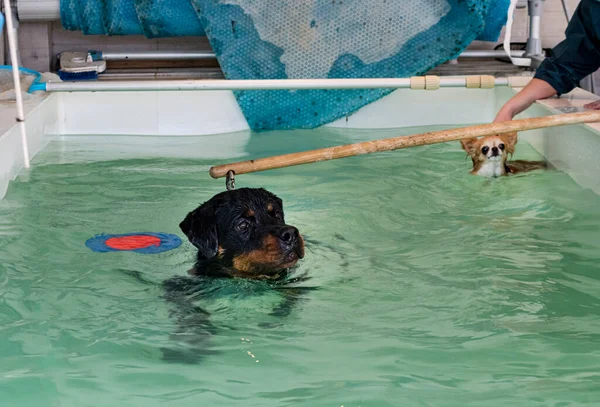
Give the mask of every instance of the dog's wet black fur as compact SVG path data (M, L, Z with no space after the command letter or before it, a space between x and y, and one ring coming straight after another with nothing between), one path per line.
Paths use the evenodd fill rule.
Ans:
M164 359L176 362L195 363L205 355L213 353L209 350L208 341L216 331L207 312L194 303L206 294L207 287L216 279L239 278L266 281L271 288L279 291L283 297L281 303L270 314L281 317L288 315L301 298L303 293L314 288L299 288L292 284L308 280L307 276L298 276L294 278L291 271L298 261L304 257L304 239L296 227L285 224L282 200L264 189L244 188L218 194L187 215L179 226L198 251L196 261L188 276L171 278L163 283L165 299L173 306L172 315L177 321L177 329L171 337L186 349L179 347L162 350Z
M196 265L189 274L217 277L241 277L255 279L266 279L279 280L281 273L293 266L304 256L304 241L296 227L285 224L282 201L275 195L263 189L245 188L218 194L192 212L181 222L180 227L190 241L198 250Z

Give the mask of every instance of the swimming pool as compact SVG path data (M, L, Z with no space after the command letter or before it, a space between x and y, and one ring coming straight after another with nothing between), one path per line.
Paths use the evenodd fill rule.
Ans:
M188 242L175 250L156 255L129 253L94 253L84 246L85 240L97 233L122 233L144 230L181 234L177 226L190 209L225 188L222 182L210 179L206 170L215 163L420 132L426 128L355 129L335 127L306 131L168 137L76 132L57 122L45 122L63 132L47 140L32 163L32 169L12 182L0 207L0 321L1 395L10 406L51 405L77 406L156 405L332 406L575 404L595 403L598 384L599 297L600 202L592 180L571 163L567 168L493 180L468 175L469 165L458 143L441 144L241 176L236 186L262 186L283 198L287 219L312 241L298 271L312 277L305 285L313 287L285 318L269 315L282 298L261 283L241 282L217 283L198 304L210 312L215 329L207 346L215 352L195 364L166 363L160 348L178 345L169 337L177 325L154 283L187 272L195 252ZM538 159L541 147L553 151L547 139L594 142L595 133L584 126L569 127L569 139L560 134L532 132L519 143L516 158ZM425 127L429 130L468 123L457 113L454 123ZM495 98L484 106L474 106L470 114L494 108ZM554 152L569 158L579 146ZM106 129L105 120L96 121L95 128Z
M153 156L152 151L131 158L97 159L92 138L68 138L50 143L36 158L27 181L13 183L1 204L0 266L3 290L0 312L3 399L13 406L22 405L188 405L199 402L210 405L341 405L348 406L504 404L592 401L597 387L600 280L597 275L600 249L600 198L557 170L489 181L468 174L469 166L457 142L239 177L238 186L262 186L283 197L288 220L312 241L298 270L312 277L305 285L316 286L286 317L269 316L281 298L261 283L229 282L215 285L198 304L209 312L216 329L207 346L219 352L191 365L164 362L160 348L177 345L169 337L176 325L158 287L138 281L136 273L155 283L175 275L184 275L194 259L194 249L189 243L164 254L94 253L83 244L92 234L150 230L181 234L177 226L189 210L224 188L205 173L213 160ZM385 136L388 131L321 130L256 135L247 147L259 155L283 152L300 137L304 146L322 147L339 143L342 138L365 140ZM518 158L538 158L538 152L521 144ZM395 131L410 134L424 129L409 128Z

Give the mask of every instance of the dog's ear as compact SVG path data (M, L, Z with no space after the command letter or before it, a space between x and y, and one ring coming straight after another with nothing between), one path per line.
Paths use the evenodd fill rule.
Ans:
M518 140L517 132L510 132L512 133L508 133L500 135L500 137L504 142L506 146L507 150L508 153L513 154L515 149L515 146Z
M262 191L268 195L270 199L274 201L281 211L283 216L284 211L283 206L283 202L281 198L280 198L274 194L273 193L261 188Z
M208 259L215 257L218 251L218 235L216 225L215 204L211 201L205 203L195 210L189 213L184 220L180 223L179 227L188 238L191 243L197 248L202 255Z
M283 203L282 199L281 199L277 196L273 195L273 199L274 199L276 204L279 208L281 211L283 216L284 211L283 208Z
M473 156L475 152L476 146L476 144L478 140L477 138L471 138L467 139L464 139L460 140L462 148L466 151L468 155Z
M279 207L281 211L282 221L286 222L285 221L285 213L283 207L283 201L279 197L275 196L275 201L276 203Z

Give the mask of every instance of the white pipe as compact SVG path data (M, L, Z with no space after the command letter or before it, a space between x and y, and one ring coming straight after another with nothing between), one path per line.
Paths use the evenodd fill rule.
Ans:
M97 91L171 91L194 90L259 90L314 89L349 89L372 88L410 88L410 78L401 79L293 79L271 80L172 80L138 81L67 82L47 83L47 91L54 92Z
M210 51L146 51L142 52L102 52L102 59L109 61L136 60L188 60L211 59L215 58L214 52Z
M102 59L109 61L138 60L194 60L215 59L216 57L213 51L142 51L140 52L102 52ZM459 58L490 58L507 56L502 50L467 50L460 54ZM513 50L511 56L519 57L523 55L525 51Z
M60 19L60 0L17 0L17 6L18 16L20 21L52 21Z
M112 70L103 72L102 74L98 76L98 80L117 80L168 79L223 79L223 73L218 69L203 69L177 70L166 68L164 69L142 70L136 70L132 72L125 70Z
M47 82L46 87L47 92L84 92L141 91L187 91L210 90L288 90L311 89L388 89L411 88L411 78L364 78L360 79L291 79L269 80L175 80L131 81L65 82ZM467 86L467 77L416 77L424 82L428 78L432 78L435 83L439 79L439 87L450 87L454 88ZM492 78L494 86L509 86L509 78Z
M21 88L17 51L17 42L13 25L13 15L10 0L4 0L4 6L6 17L6 28L11 59L13 78L15 90L17 115L16 120L20 130L22 141L24 160L25 169L30 167L25 124L25 120Z
M502 50L467 50L460 54L458 58L499 58L507 56L506 52ZM510 52L512 57L521 57L526 52L523 50L512 50Z

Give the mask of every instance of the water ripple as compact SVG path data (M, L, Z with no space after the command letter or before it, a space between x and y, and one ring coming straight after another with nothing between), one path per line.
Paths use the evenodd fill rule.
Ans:
M215 162L205 159L127 157L110 161L94 160L90 149L75 138L68 147L75 155L64 165L58 144L39 155L27 181L13 182L0 207L0 392L10 405L215 405L273 406L512 405L584 404L596 399L600 366L600 198L579 188L564 174L550 171L488 181L468 174L469 165L456 142L241 176L237 186L267 187L285 200L287 221L299 227L307 238L307 255L297 271L312 278L298 285L314 287L283 317L271 315L283 297L264 285L236 281L209 286L197 304L210 313L214 330L206 343L214 353L203 358L199 365L168 363L162 359L161 348L177 346L170 336L178 327L156 284L174 275L184 275L194 259L194 248L186 242L177 250L153 256L130 253L90 253L84 241L97 233L122 233L147 230L181 234L177 226L188 211L224 188L205 173ZM286 138L287 133L265 133L249 139L246 153L267 155L337 144L347 140L375 139L378 133L329 130L293 132L295 139ZM538 158L529 145L519 143L518 158Z

